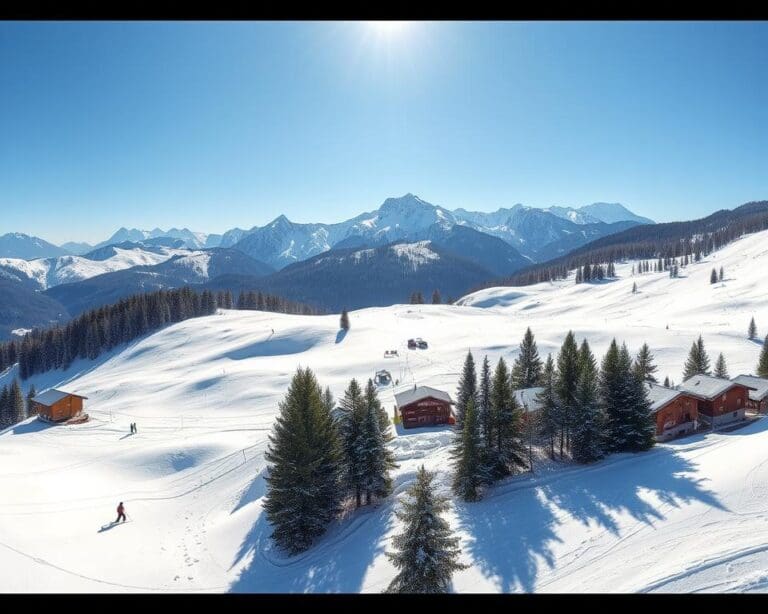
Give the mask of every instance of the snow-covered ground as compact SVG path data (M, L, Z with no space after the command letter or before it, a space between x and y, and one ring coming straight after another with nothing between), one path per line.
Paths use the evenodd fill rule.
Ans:
M519 288L488 289L465 298L462 306L401 305L350 312L351 331L340 335L337 316L301 316L231 311L174 325L97 360L77 362L69 371L49 373L31 379L39 391L54 384L84 395L91 421L83 425L50 427L32 420L0 433L0 563L0 591L316 591L375 592L386 588L395 571L383 553L400 527L392 511L421 463L438 472L443 489L448 485L450 430L438 428L399 432L393 444L400 467L395 474L396 495L373 508L347 514L307 553L289 559L273 548L261 508L267 437L289 379L298 365L310 366L338 398L351 377L366 378L385 367L400 384L380 391L390 414L394 393L419 383L454 392L467 348L479 363L483 355L513 359L527 325L533 329L542 355L556 351L569 328L588 340L600 356L614 336L635 351L645 341L654 351L660 374L679 382L687 350L700 332L713 360L723 350L731 375L753 372L761 346L745 337L750 317L754 316L761 334L768 332L768 296L761 288L768 259L768 232L748 236L682 271L678 280L659 272L629 277L630 264L617 266L620 280L575 286L572 281ZM454 576L456 591L630 591L765 590L768 580L768 420L762 419L733 432L691 436L638 455L617 455L589 467L547 465L537 476L522 475L497 486L478 504L455 503L450 519L462 539L463 557L472 567ZM124 501L130 522L105 530L119 501ZM407 350L406 340L421 336L429 342L429 350ZM725 268L725 282L709 285L711 267ZM399 349L399 358L383 358L389 349ZM129 422L137 422L138 434L129 435Z

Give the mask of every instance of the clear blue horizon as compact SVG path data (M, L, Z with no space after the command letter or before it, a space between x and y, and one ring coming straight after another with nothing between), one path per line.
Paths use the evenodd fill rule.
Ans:
M176 227L210 233L265 224L282 213L297 222L336 222L376 208L388 197L412 193L439 206L490 211L520 203L536 207L586 205L597 201L622 203L636 213L660 221L696 218L768 196L768 82L768 24L764 22L411 22L388 28L364 22L57 22L35 23L1 22L0 27L0 182L1 232L22 232L54 242L104 240L120 226L150 229Z

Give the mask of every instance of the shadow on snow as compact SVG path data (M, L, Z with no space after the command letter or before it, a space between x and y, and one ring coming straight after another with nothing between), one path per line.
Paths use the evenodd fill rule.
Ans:
M488 493L486 499L476 504L456 504L461 527L469 533L464 549L486 576L495 578L501 591L534 591L541 563L553 568L556 564L552 546L563 541L558 534L558 527L572 518L586 526L595 525L619 538L623 534L617 520L619 515L628 514L637 521L650 526L665 518L663 507L699 502L720 509L725 509L713 493L704 487L704 479L694 477L695 465L672 450L656 450L635 456L619 457L566 474L542 480L540 484L515 488L514 481L499 485ZM658 457L650 463L649 453ZM655 495L658 501L651 500L650 495Z
M271 539L272 528L262 510L252 528L242 541L231 567L250 557L250 561L230 587L231 592L299 593L308 592L329 592L356 593L361 591L366 572L374 559L383 553L389 542L385 537L392 525L393 500L391 498L369 508L365 507L330 525L328 530L306 551L295 556L290 556L278 548ZM232 513L251 503L255 502L265 494L264 472L261 472L243 492Z

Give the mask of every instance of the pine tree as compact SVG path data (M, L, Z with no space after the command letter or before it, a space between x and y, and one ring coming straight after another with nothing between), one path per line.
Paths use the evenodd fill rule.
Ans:
M632 452L637 452L649 449L655 444L655 433L656 427L654 417L651 411L651 406L648 396L647 384L635 373L630 368L627 373L629 395L629 406L627 414L629 430L629 434L624 450ZM621 363L628 362L629 354L624 345L621 354Z
M710 284L713 284L717 283L718 278L717 276L717 272L715 268L713 268L711 272L710 279Z
M490 363L486 354L483 361L481 372L479 395L479 422L484 450L490 450L493 445L493 432L492 419L491 396L491 386Z
M387 441L381 429L380 418L381 407L373 381L369 379L366 387L365 400L365 414L358 443L358 456L361 467L362 483L366 498L366 505L371 504L372 497L383 498L392 493L392 479L389 474L390 470L397 467L392 451L386 446Z
M26 404L18 378L15 377L9 389L10 404L9 408L12 424L16 424L26 419Z
M723 281L724 277L724 270L722 266L721 266L719 270L719 281Z
M757 328L755 322L754 317L752 317L749 324L748 333L748 337L751 341L757 337Z
M631 364L625 367L622 363L620 350L614 338L602 360L599 381L600 403L605 417L606 451L619 451L625 449L629 436L627 431L628 423L627 415L629 402L629 391L627 387L626 371L631 371Z
M515 390L538 386L542 375L542 364L538 352L534 336L530 328L528 328L520 345L520 351L514 362L512 370L512 385Z
M346 331L348 331L350 327L349 318L347 310L343 310L341 314L340 321L340 328Z
M334 411L335 405L335 400L331 392L329 387L326 387L323 396L323 402L325 409L330 413Z
M721 352L718 357L715 367L714 376L720 378L729 379L726 362L723 353Z
M654 356L651 353L647 343L644 343L640 349L635 360L634 366L634 370L643 381L649 381L655 383L658 382L653 374L658 369L653 363Z
M464 364L461 376L458 384L456 406L456 429L460 431L463 427L465 409L470 399L477 404L477 378L474 360L471 351L468 351Z
M0 429L5 429L13 424L11 412L9 391L7 386L3 386L2 390L0 393Z
M403 532L394 536L392 541L395 551L386 555L399 571L386 590L391 593L444 593L449 591L453 573L468 567L459 562L460 553L459 538L453 536L449 524L441 515L448 509L447 498L438 495L433 484L435 473L427 472L422 464L413 484L408 491L408 499L403 501L402 508L396 511L396 517L405 524Z
M524 458L524 449L521 439L521 424L522 416L511 387L511 381L505 361L500 358L492 380L491 389L491 398L493 441L493 449L488 460L487 466L495 478L501 478L513 472L516 467L525 465Z
M695 375L701 374L710 375L710 361L704 346L701 334L697 341L693 343L689 355L685 364L683 378L686 380Z
M555 382L555 390L558 400L558 407L560 411L559 421L560 437L560 457L564 456L564 448L569 449L570 441L570 430L572 415L576 402L575 398L579 371L578 347L573 332L569 331L558 354L557 361L557 374Z
M433 292L432 297L432 304L440 304L442 303L441 296L439 290L435 289Z
M454 462L453 492L466 501L475 501L480 498L479 489L484 482L486 476L481 457L482 451L478 417L474 401L471 397L466 404L464 429L460 432L456 431L454 435L455 440L452 454Z
M555 381L556 375L554 361L550 353L545 363L542 376L542 387L544 388L537 396L537 401L540 407L539 411L540 415L538 423L539 429L539 435L547 441L549 445L549 454L550 458L554 459L555 455L554 447L559 425L559 418L560 414L558 406L557 396L555 390Z
M340 507L340 491L339 484L341 456L338 435L333 419L323 404L320 386L311 370L299 368L291 381L285 398L279 405L280 414L276 420L265 457L270 464L264 506L267 518L273 527L272 537L279 546L292 554L307 550L314 540L325 532L327 525L336 515Z
M372 408L377 418L379 426L379 431L385 443L388 443L393 440L394 436L391 431L390 426L390 421L386 411L380 401L378 397L377 389L372 380L369 380L370 383L366 386L364 397L366 408Z
M34 385L35 384L31 384L28 391L27 398L27 416L34 415L36 413L34 407L33 400L36 395L36 389Z
M633 369L630 356L625 344L619 349L614 338L601 364L600 383L600 400L606 420L607 449L611 451L639 451L651 447L654 442L654 425L647 394L646 384Z
M571 446L573 459L581 463L589 463L602 458L604 433L602 415L599 405L596 361L585 338L582 343L579 352L579 370L574 411L572 442Z
M768 335L766 335L763 344L760 355L759 360L757 367L757 375L762 378L768 378Z
M663 382L664 387L669 388L670 388L670 381L668 376L665 376L664 383Z
M636 282L633 282L632 291L633 295L635 293L637 293L637 286Z
M357 508L362 505L362 497L365 487L365 476L364 476L361 456L362 452L362 442L367 406L363 393L356 379L352 379L349 384L340 403L343 412L339 428L343 452L343 467L342 480L346 493L354 496Z

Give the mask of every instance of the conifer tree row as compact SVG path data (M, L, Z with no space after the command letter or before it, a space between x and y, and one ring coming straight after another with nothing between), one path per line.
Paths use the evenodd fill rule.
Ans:
M28 415L27 406L18 379L14 379L9 386L4 386L0 392L0 430L12 426L25 419Z
M280 414L270 436L270 445L265 457L270 462L265 503L267 517L273 527L272 537L281 548L293 554L306 550L326 529L328 523L336 517L348 499L352 497L357 507L388 496L392 491L391 469L396 468L393 453L386 445L392 438L387 415L380 402L373 381L369 379L364 392L355 379L351 380L338 408L334 407L333 395L328 387L323 392L311 370L299 368L294 376L284 399L279 406Z

